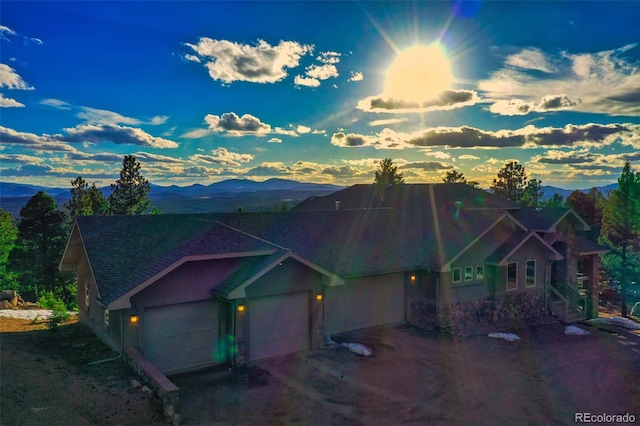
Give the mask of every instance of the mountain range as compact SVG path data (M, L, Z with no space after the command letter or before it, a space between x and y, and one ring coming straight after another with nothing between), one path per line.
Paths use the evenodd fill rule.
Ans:
M240 210L247 211L272 210L277 207L281 209L284 202L290 208L311 196L323 196L345 188L344 186L299 182L291 180L274 178L263 181L255 181L247 179L230 179L208 185L195 184L188 186L164 186L152 184L149 196L152 205L158 208L163 213L186 213L227 212ZM71 188L52 188L26 184L8 183L0 182L0 207L8 211L18 218L20 210L36 192L43 191L52 196L60 207L69 201ZM565 199L574 191L552 186L542 186L543 200L547 200L557 193ZM617 183L597 188L606 195L609 190L617 189ZM100 188L106 197L112 192L109 186ZM580 191L587 192L589 187Z
M244 211L273 210L277 205L281 208L284 203L291 207L311 196L323 196L345 188L342 186L327 184L304 183L291 180L274 178L263 181L255 181L247 179L231 179L207 185L195 184L188 186L164 186L152 184L149 194L151 205L159 208L162 213L230 212L240 209ZM31 197L39 191L43 191L54 198L59 207L67 203L70 197L70 188L55 188L24 184L0 182L0 207L18 217L20 209L26 204ZM106 198L111 192L111 188L109 186L100 188Z

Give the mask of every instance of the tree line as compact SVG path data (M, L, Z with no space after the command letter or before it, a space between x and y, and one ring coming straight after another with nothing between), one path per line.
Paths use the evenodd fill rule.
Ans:
M150 201L148 197L150 185L141 172L141 165L133 155L124 156L120 177L111 186L111 193L107 198L93 182L91 186L80 176L71 181L71 199L59 209L53 197L41 191L32 196L20 211L20 220L17 225L10 212L0 209L0 279L3 289L14 289L26 300L34 301L43 296L58 298L70 307L74 305L76 292L75 277L70 272L62 272L57 269L75 216L102 215L124 215L150 213L158 213L157 209L149 209Z
M628 160L624 165L621 175L618 179L618 188L605 195L597 188L591 188L587 193L576 189L564 200L562 196L556 193L549 200L543 200L542 182L538 179L530 179L526 172L525 167L515 161L506 163L498 172L489 189L491 193L524 206L539 207L571 207L592 229L584 233L586 237L603 245L610 249L609 253L602 256L602 265L610 279L619 284L622 301L621 314L627 317L626 290L632 281L640 284L640 171L635 171ZM379 162L374 179L374 184L404 184L404 178L390 158ZM463 173L452 169L443 177L443 182L464 184L479 189L479 182L467 180Z

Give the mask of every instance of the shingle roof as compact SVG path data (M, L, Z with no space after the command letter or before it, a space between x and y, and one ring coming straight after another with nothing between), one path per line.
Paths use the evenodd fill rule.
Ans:
M496 196L486 191L475 189L465 184L411 184L389 185L358 184L322 197L311 197L296 206L293 210L336 210L336 201L340 202L339 209L383 208L387 207L406 208L418 208L429 204L429 191L432 191L439 204L449 204L453 210L456 201L461 201L463 208L512 209L518 209L518 205L508 200Z
M606 253L610 251L608 248L586 238L582 236L576 236L574 240L574 249L577 254L582 255L595 254L599 254Z
M523 207L510 213L513 217L529 229L540 231L552 232L552 228L567 216L573 213L574 219L588 227L588 226L570 207L546 207L542 208L528 207Z
M226 291L269 263L269 255L281 249L289 250L297 256L341 278L420 269L442 270L448 262L481 236L484 232L506 216L505 211L486 209L473 210L473 206L489 206L496 200L490 194L462 185L409 185L404 191L392 191L399 206L395 208L342 209L338 211L298 210L283 212L230 213L210 214L78 217L77 224L99 289L101 301L107 305L188 256L207 256L240 253L258 257L244 260L245 265L223 286ZM462 206L457 215L454 201L462 200ZM370 189L369 195L377 196L376 191Z
M98 216L78 217L76 221L99 289L101 303L108 304L185 256L276 250L274 246L249 236L234 231L215 222L215 215L140 215L138 216Z

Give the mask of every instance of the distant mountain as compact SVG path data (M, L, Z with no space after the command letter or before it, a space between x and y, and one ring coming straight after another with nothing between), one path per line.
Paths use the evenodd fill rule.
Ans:
M270 179L263 181L256 181L245 179L231 179L207 185L195 184L188 186L165 186L152 184L149 196L152 206L156 206L164 213L187 213L226 212L241 209L245 211L271 210L286 203L290 208L311 196L322 196L341 190L343 186L299 182L285 179ZM0 182L0 207L12 213L15 217L19 217L19 211L37 191L43 191L52 196L60 207L70 199L70 188L52 188L33 185ZM112 192L109 187L100 188L106 197Z
M0 182L0 198L13 197L23 197L27 196L30 197L34 195L39 191L43 191L52 196L54 196L69 191L69 189L44 187L26 184L6 183Z
M543 194L542 201L547 200L553 197L556 193L562 196L565 201L574 190L569 190L557 187L544 185L540 187L542 188ZM602 193L603 195L607 195L608 191L616 189L618 187L618 183L613 183L605 186L597 187ZM587 188L583 189L580 189L580 191L585 193L589 192L591 188Z

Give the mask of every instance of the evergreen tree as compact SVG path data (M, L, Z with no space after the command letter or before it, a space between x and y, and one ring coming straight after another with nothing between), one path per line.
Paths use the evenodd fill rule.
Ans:
M394 166L391 159L383 159L379 164L378 168L375 172L374 184L404 184L404 179L402 173L398 173L397 166Z
M459 172L455 170L451 170L453 171L448 171L446 175L443 179L443 183L459 183L468 185L474 188L479 188L479 182L475 181L468 181L462 172Z
M95 186L95 182L90 188L86 181L79 175L75 180L71 181L71 198L65 207L71 217L80 216L87 216L99 214L105 214L107 211L107 202L101 190Z
M51 292L68 303L72 302L73 288L73 281L70 274L58 271L58 265L65 247L69 226L68 216L62 211L57 209L54 199L42 191L38 191L20 211L21 220L18 226L18 233L16 243L9 256L9 265L12 270L17 272L18 290L24 297L35 300L42 291Z
M141 165L133 155L126 155L123 160L123 164L119 179L115 183L111 185L112 192L108 200L110 213L118 215L129 215L142 214L148 210L150 202L148 195L150 188L148 180L143 177L140 171Z
M528 181L528 182L523 191L523 192L518 201L521 204L525 206L537 207L540 203L540 200L544 194L541 188L541 181L537 179L532 179Z
M11 289L15 284L16 273L8 267L9 254L13 249L18 235L18 231L13 216L7 211L0 209L0 282L2 282L3 289Z
M553 193L555 194L549 199L542 203L541 204L545 207L566 207L566 203L563 200L563 196L557 193Z
M505 164L502 169L498 172L497 179L494 179L490 189L496 195L514 202L520 202L527 185L527 179L524 167L516 161L512 161Z
M620 281L621 285L622 309L622 315L627 316L626 297L625 293L628 283L634 279L640 280L640 172L634 172L627 161L618 180L618 188L612 191L603 209L601 234L599 241L611 249L611 253L604 256L603 263L610 276Z

